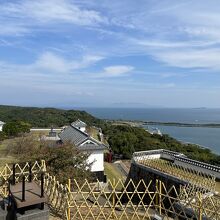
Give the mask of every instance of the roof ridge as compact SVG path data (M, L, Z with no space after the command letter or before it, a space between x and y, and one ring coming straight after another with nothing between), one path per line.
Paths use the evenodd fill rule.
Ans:
M83 131L76 127L71 124L70 126L80 132L88 137L89 137L89 134Z

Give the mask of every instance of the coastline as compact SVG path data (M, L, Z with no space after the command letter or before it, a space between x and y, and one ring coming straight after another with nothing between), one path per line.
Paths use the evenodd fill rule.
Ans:
M181 127L196 127L213 128L220 128L220 124L216 123L206 123L202 124L198 123L188 123L170 122L164 122L150 121L132 120L115 120L103 119L106 121L111 122L115 124L120 124L125 125L127 124L132 126L141 127L139 126L154 125L170 126Z
M219 133L220 131L220 124L192 124L184 123L160 122L161 123L155 122L150 122L135 120L107 120L105 121L111 122L116 125L127 125L135 127L141 127L145 129L147 131L151 133L150 130L151 129L146 128L149 126L150 128L153 124L156 128L158 126L160 130L160 126L163 126L169 128L175 127L178 128L183 128L187 129L187 128L191 129L196 128L200 129L199 128L203 129L204 127L204 133L206 129L219 129ZM207 149L212 151L215 154L220 155L220 153L216 144L210 145L212 144L204 144L203 142L199 141L197 143L196 139L194 142L186 139L184 141L184 138L173 135L175 134L171 134L168 132L161 132L164 134L168 134L175 139L185 145L191 145L189 144L195 145L203 149Z

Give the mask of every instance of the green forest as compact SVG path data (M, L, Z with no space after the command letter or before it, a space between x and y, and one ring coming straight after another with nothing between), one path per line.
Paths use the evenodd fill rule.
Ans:
M67 125L78 119L80 119L84 121L89 125L94 124L96 124L100 122L100 120L87 113L84 111L71 110L67 110L52 108L46 108L28 107L8 106L0 105L0 120L5 122L18 121L23 121L28 123L33 127L49 127L53 126L56 127L60 127L64 125Z
M128 125L114 125L110 122L108 122L96 118L84 111L67 110L51 108L20 107L8 106L0 106L0 120L6 122L7 128L3 129L6 133L0 132L0 139L8 138L6 136L13 136L13 129L11 133L10 127L13 127L13 123L23 125L19 128L23 131L29 127L52 127L67 125L76 120L80 119L90 125L94 125L102 128L104 134L111 148L115 154L121 154L126 159L130 159L133 152L138 151L157 149L161 149L162 148L183 153L190 158L220 166L220 156L215 154L211 151L193 144L184 144L167 135L152 135L142 128L136 127L132 127Z
M152 135L143 129L144 128L133 127L125 125L108 125L104 130L104 134L107 135L108 142L112 149L114 153L121 154L126 158L130 159L133 152L138 151L150 150L157 149L165 149L180 152L184 154L189 158L216 165L220 166L220 155L216 155L210 150L206 148L202 148L197 145L193 144L184 144L169 136L165 134L161 136L156 134Z

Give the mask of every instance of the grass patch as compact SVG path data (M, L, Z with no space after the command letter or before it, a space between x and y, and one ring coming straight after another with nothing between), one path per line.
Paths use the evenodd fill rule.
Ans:
M125 176L121 175L121 173L116 169L118 168L115 168L113 164L105 162L104 165L105 173L110 180L113 181L114 178L116 181L120 179L122 179L123 181L124 177Z
M216 192L217 190L220 194L220 181L216 181Z
M8 154L8 152L7 147L11 145L9 144L12 144L14 140L15 139L7 139L1 142L0 143L0 168L4 167L5 164L8 163L16 162L17 161L16 158L13 157Z

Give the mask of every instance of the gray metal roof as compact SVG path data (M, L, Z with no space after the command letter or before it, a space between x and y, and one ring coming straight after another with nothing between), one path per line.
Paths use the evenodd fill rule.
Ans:
M1 121L0 120L0 125L4 125L5 123Z
M65 128L59 135L60 139L65 142L65 141L69 141L77 146L81 144L83 142L88 139L89 135L84 132L83 132L75 127L73 126L69 126Z
M79 120L74 121L76 122L71 123L72 126L77 127L86 127L86 123L85 123L82 121L78 119Z

